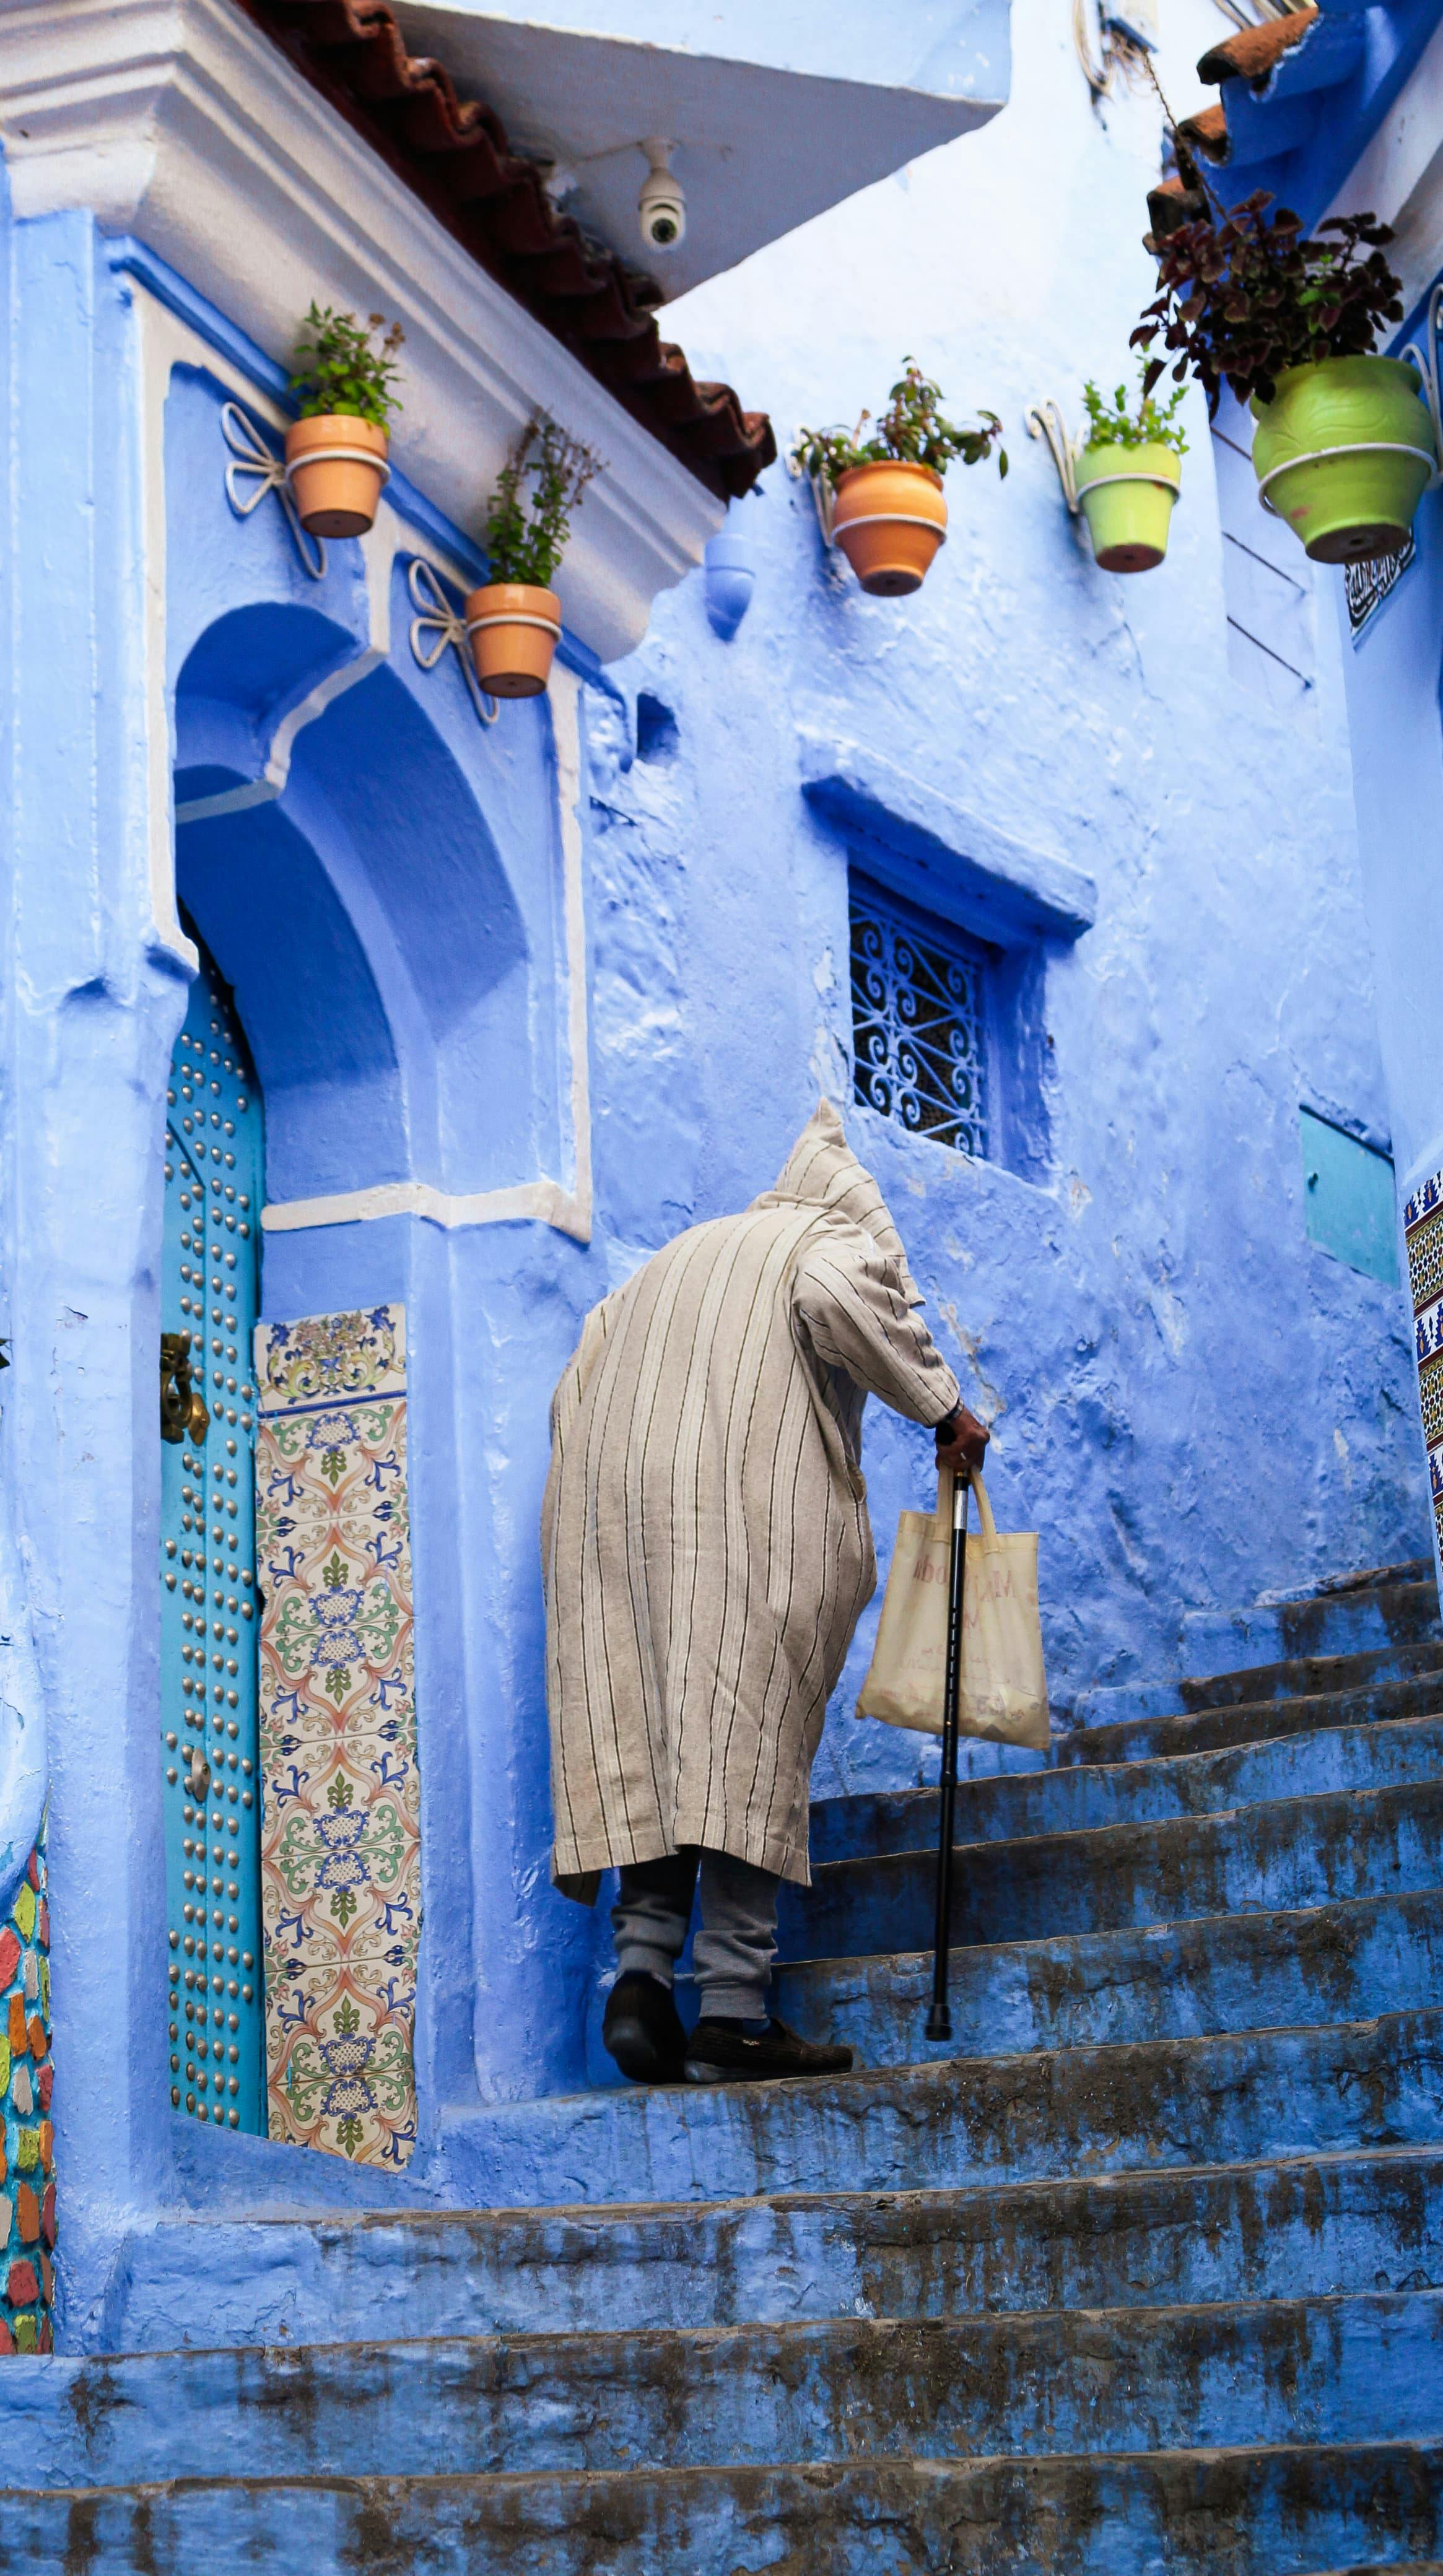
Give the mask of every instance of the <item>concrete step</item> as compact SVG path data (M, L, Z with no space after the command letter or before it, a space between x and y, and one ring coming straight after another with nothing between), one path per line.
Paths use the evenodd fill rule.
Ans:
M1134 1762L1078 1766L959 1782L954 1837L959 1844L1063 1832L1220 1810L1263 1800L1376 1788L1443 1776L1443 1712L1370 1723L1318 1729L1221 1750ZM931 1788L871 1793L818 1803L811 1811L810 1849L813 1865L936 1846L939 1820L939 1792Z
M1432 1576L1434 1569L1433 1557L1429 1554L1380 1566L1334 1575L1317 1582L1272 1590L1259 1595L1259 1606L1270 1607L1363 1592L1375 1592L1401 1584L1423 1582Z
M847 2316L933 2318L973 2311L1154 2306L1443 2286L1443 2145L952 2191L798 2195L720 2203L541 2212L453 2212L395 2217L169 2221L127 2249L125 2302L113 2322L118 2346L129 2353L202 2345L710 2326Z
M1180 1671L1186 1676L1206 1676L1251 1665L1265 1666L1304 1657L1350 1654L1443 1638L1436 1584L1431 1566L1422 1578L1365 1588L1317 1594L1303 1600L1265 1605L1231 1613L1208 1609L1185 1613L1182 1623Z
M687 2088L637 2088L487 2106L443 2115L442 2146L453 2201L475 2208L539 2208L639 2200L704 2201L828 2187L840 2191L946 2188L1111 2170L1241 2162L1437 2139L1443 2067L1443 2012L1429 2010L1334 2026L970 2059L784 2084L708 2087L705 2113Z
M1351 1666L1298 1667L1313 1678L1294 1695L1204 1708L1194 1713L1120 1715L1115 1722L1084 1725L1057 1739L1054 1749L1056 1766L1126 1763L1168 1758L1305 1734L1313 1730L1391 1722L1437 1713L1443 1706L1443 1652L1432 1648L1408 1650L1406 1656L1387 1658L1388 1665L1406 1664L1403 1674L1346 1679Z
M957 1847L954 1860L953 1939L960 1946L1032 1939L1243 1911L1317 1906L1341 1899L1419 1890L1443 1884L1443 1781L1428 1780L1401 1787L1264 1801L1215 1813ZM783 1885L778 1912L778 1948L783 1959L852 1957L925 1947L933 1935L936 1853L924 1850L825 1864L807 1889Z
M924 2027L932 1990L932 1957L927 1951L792 1963L776 1972L772 2002L781 2017L808 2037L845 2040L863 2067L886 2067L941 2059L1331 2023L1375 2012L1426 2009L1443 1990L1443 1890L1286 1911L1244 1913L1037 1941L967 1947L953 1952L949 1978L953 2039L929 2044ZM679 1986L684 2019L693 2018L696 2000Z
M1443 2547L1443 2445L1399 2441L937 2464L919 2459L686 2471L663 2467L535 2477L399 2479L349 2472L309 2481L208 2480L71 2492L0 2491L8 2549L28 2576L195 2576L198 2568L351 2569L404 2576L640 2576L640 2570L685 2570L685 2576L737 2576L738 2569L810 2570L821 2576L1062 2576L1300 2576L1311 2567Z
M1132 1681L1096 1687L1080 1694L1075 1704L1073 1729L1061 1740L1060 1751L1075 1744L1079 1736L1128 1720L1199 1714L1204 1710L1254 1709L1269 1701L1290 1700L1420 1678L1443 1671L1443 1645L1425 1640L1344 1656L1291 1659L1271 1665L1220 1670L1205 1679L1170 1678Z
M7 2429L33 2486L150 2482L192 2475L199 2441L208 2475L277 2478L340 2474L359 2459L378 2476L532 2474L666 2463L672 2469L870 2456L959 2457L1240 2446L1245 2442L1443 2439L1443 2292L1427 2291L1183 2307L975 2314L922 2320L828 2319L799 2323L323 2344L59 2360L12 2402L0 2391Z

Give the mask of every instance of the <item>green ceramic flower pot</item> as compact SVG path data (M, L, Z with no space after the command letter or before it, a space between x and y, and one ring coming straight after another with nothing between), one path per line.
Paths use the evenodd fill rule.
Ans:
M1434 468L1436 442L1415 369L1401 361L1370 356L1327 359L1284 372L1272 403L1251 405L1258 423L1252 456L1264 501L1297 533L1310 558L1331 563L1363 562L1401 551Z
M1086 446L1076 461L1075 474L1080 504L1088 525L1098 566L1113 573L1134 573L1152 569L1164 559L1182 463L1174 449L1159 442L1127 446L1104 444Z

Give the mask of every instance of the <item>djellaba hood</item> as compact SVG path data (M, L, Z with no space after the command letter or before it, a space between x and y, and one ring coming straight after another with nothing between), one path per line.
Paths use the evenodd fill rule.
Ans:
M752 1202L757 1208L786 1203L813 1204L831 1209L867 1232L882 1252L900 1267L909 1306L920 1306L925 1302L911 1273L903 1244L877 1182L848 1145L839 1111L829 1100L822 1099L795 1143L773 1187Z

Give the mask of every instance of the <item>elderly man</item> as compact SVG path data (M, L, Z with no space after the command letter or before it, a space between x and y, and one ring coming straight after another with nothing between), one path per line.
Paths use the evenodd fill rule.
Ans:
M621 1870L613 1922L619 1972L605 2010L604 2043L623 2072L640 2082L711 2082L844 2071L852 2052L804 2042L767 2011L779 1881L808 1884L809 1777L827 1706L877 1575L858 1453L867 1393L935 1431L940 1464L979 1465L987 1440L917 1312L921 1301L879 1188L848 1148L838 1111L821 1102L774 1185L743 1212L686 1230L591 1313L552 1403L553 1458L543 1513L556 1884L591 1903L603 1868ZM687 2039L671 1991L699 1877L701 1922L693 1948L702 2015Z

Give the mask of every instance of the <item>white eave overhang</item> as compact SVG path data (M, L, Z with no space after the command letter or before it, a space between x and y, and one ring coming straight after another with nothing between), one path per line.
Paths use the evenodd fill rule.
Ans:
M1009 0L888 0L885 7L830 9L794 0L733 0L719 9L688 0L546 0L390 0L410 48L442 61L463 94L483 99L501 115L513 146L555 165L558 202L620 256L647 268L671 300L908 162L988 121L1006 103L1010 77ZM665 255L643 248L636 214L650 136L670 142L688 210L685 240Z
M557 584L569 628L605 662L626 654L645 633L653 598L695 566L726 507L466 252L423 203L230 0L0 0L0 128L14 212L22 220L87 208L107 234L134 234L278 361L287 360L311 299L399 319L405 332L405 408L392 441L398 465L463 531L479 533L494 476L514 435L539 404L606 460L606 468L588 494Z

